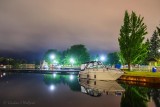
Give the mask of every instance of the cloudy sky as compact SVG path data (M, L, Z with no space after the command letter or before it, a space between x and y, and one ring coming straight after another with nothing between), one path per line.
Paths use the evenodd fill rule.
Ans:
M146 37L150 37L155 29L160 23L160 0L0 0L0 52L6 51L10 52L15 51L21 52L26 51L39 51L52 48L60 50L64 50L72 45L77 44L84 44L91 51L105 51L111 52L119 50L118 41L120 27L122 24L125 10L128 10L129 12L134 11L144 17L144 21L148 28L148 34Z

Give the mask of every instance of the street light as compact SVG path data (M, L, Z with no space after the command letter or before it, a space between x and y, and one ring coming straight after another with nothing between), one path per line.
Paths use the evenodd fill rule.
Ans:
M55 56L53 53L50 57L53 61L55 57Z
M75 62L73 58L70 58L70 62L72 66L73 66L73 65Z
M106 59L105 56L100 56L100 59L103 63Z

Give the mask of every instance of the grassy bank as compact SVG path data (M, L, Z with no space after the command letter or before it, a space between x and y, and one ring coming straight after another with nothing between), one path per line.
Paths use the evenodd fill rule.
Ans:
M142 71L144 72L137 71L129 72L130 71L125 71L125 74L123 75L130 76L137 76L150 77L160 77L160 72L146 72Z

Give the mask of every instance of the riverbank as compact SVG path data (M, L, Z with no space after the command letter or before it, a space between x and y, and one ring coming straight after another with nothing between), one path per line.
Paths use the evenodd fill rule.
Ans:
M135 72L125 72L125 74L120 77L119 80L128 81L145 82L148 83L158 83L159 85L160 81L160 72L139 72L133 71Z
M138 71L130 71L132 72L126 71L124 75L125 76L136 76L149 77L159 77L160 79L160 72L152 72Z

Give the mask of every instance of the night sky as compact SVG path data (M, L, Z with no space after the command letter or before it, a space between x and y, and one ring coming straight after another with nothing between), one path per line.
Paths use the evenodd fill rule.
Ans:
M145 37L150 38L152 34L155 29L160 23L160 0L0 0L0 52L6 54L29 53L40 54L51 48L60 50L61 51L66 49L75 44L85 44L89 51L96 51L113 52L119 50L118 41L119 34L120 28L123 23L123 19L125 10L127 10L131 13L133 11L140 15L144 17L144 21L147 26L148 35Z

